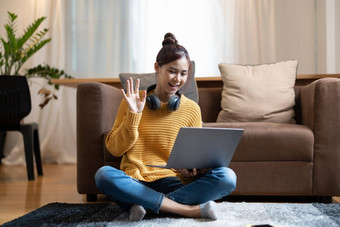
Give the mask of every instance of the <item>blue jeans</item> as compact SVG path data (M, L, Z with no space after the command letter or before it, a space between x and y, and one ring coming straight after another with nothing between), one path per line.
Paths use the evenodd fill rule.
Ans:
M138 204L142 206L146 209L150 209L157 213L159 212L164 196L172 200L182 204L191 204L189 205L201 204L211 200L216 200L224 197L232 192L236 187L236 174L230 168L224 167L215 168L201 175L194 181L188 184L184 185L178 177L171 177L165 178L152 182L146 182L137 180L127 175L122 171L110 166L102 166L97 172L95 176L96 185L100 191L108 196L108 198L115 202L124 209L128 209L134 204Z

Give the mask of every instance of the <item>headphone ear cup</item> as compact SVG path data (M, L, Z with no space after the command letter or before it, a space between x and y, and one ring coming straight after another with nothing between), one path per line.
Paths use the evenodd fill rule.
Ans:
M180 100L181 100L179 96L175 95L174 95L171 97L170 98L167 104L167 109L170 111L175 111L179 108L180 104Z
M158 97L152 94L146 97L146 101L148 108L152 110L156 110L160 108L160 101Z

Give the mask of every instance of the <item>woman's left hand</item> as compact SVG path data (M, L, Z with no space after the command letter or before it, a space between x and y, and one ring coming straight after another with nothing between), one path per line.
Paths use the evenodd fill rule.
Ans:
M191 169L178 169L177 171L184 177L193 177L197 175L197 169L195 168Z
M177 172L178 172L184 177L193 177L199 174L203 174L211 170L210 168L198 169L194 168L192 169L178 169Z

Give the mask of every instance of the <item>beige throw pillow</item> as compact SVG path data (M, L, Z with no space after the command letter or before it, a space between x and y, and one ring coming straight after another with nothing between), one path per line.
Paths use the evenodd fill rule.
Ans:
M248 122L261 121L283 123L294 123L294 112L293 108L295 104L295 97L294 88L298 64L296 60L292 60L269 64L257 65L253 66L247 65L219 64L219 67L224 86L223 86L221 106L222 109L218 115L217 122Z

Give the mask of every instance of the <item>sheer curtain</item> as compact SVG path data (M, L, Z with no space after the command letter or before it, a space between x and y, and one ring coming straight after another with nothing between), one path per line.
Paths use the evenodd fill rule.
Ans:
M226 23L225 28L225 39L228 45L222 51L228 55L223 59L223 62L241 64L253 64L268 63L276 61L276 55L275 12L275 2L271 0L254 1L240 0L234 0L232 1L224 1L224 14L225 16L224 20Z
M223 42L223 10L221 10L222 1L190 0L184 1L180 0L162 1L157 0L137 1L133 0L123 1L80 1L72 0L70 4L72 11L70 23L72 27L72 47L68 49L68 54L71 58L73 74L80 77L117 77L122 72L152 72L156 56L160 48L165 32L171 32L175 34L179 42L187 48L193 60L197 62L198 72L204 76L213 76L218 75L217 62L222 60L222 51L214 52Z
M219 76L218 64L222 62L241 64L258 64L290 59L297 59L299 63L299 73L303 74L312 73L318 73L323 67L318 65L326 63L317 60L319 41L317 34L320 29L317 25L318 19L326 16L325 12L317 12L317 8L322 7L326 2L303 0L298 1L290 0L283 1L263 0L184 0L147 0L141 1L131 0L109 1L111 0L91 1L72 0L67 2L69 19L66 27L70 46L67 50L68 64L72 65L71 72L77 77L117 77L122 72L152 72L156 54L161 47L161 43L166 32L174 32L180 44L187 48L193 60L197 63L196 76Z
M160 48L165 32L174 32L180 44L186 47L196 64L196 77L219 76L218 64L222 62L240 64L258 64L290 59L297 59L299 63L299 73L332 73L340 71L340 64L335 59L339 57L339 48L340 3L333 0L312 1L308 0L284 0L280 1L266 0L159 0L57 0L53 1L39 0L1 0L0 25L7 21L7 10L18 14L18 32L27 26L32 20L42 16L48 17L42 26L51 28L49 34L52 38L52 42L29 61L24 68L34 66L43 62L63 69L76 78L94 78L117 77L120 72L132 72L137 73L152 72L156 55ZM38 78L31 80L32 111L25 121L30 122L34 121L39 123L39 130L43 162L72 163L76 162L76 89L62 86L56 93L58 97L41 110L38 106L41 99L36 93L43 86L48 86L45 81ZM10 133L7 139L5 149L7 156L2 162L6 164L23 164L24 160L22 140L18 133Z

